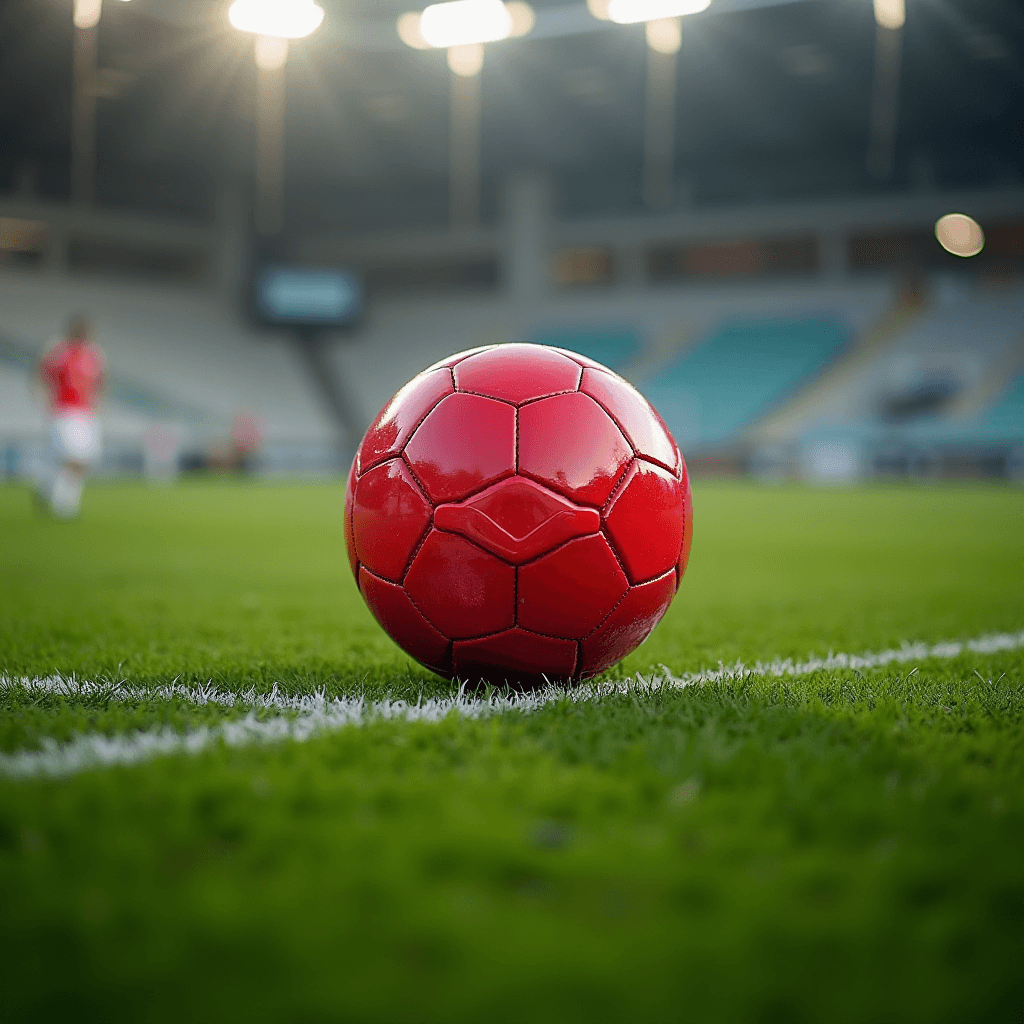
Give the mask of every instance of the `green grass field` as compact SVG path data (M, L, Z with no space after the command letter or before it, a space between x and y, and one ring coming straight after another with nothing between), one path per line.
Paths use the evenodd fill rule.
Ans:
M49 778L18 776L11 765L43 762L86 735L130 742L137 732L189 735L243 719L266 724L300 712L223 706L154 692L163 685L364 698L450 698L456 688L411 664L374 624L352 583L343 550L341 486L192 482L164 490L125 484L92 484L81 520L67 525L35 516L26 489L0 486L0 854L0 1020L384 1022L741 1021L1024 1021L1024 493L1010 488L919 486L829 490L698 482L692 564L675 603L654 636L608 678L649 680L732 663L862 652L1004 634L1002 650L923 653L886 666L673 685L609 687L603 696L470 719L454 713L437 722L370 719L306 739L207 748ZM50 691L31 681L57 674L100 685Z

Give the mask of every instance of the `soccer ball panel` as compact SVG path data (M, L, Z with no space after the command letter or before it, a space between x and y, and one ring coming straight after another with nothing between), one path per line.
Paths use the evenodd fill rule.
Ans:
M497 685L508 683L541 683L571 678L575 672L578 646L575 641L542 636L517 628L476 640L454 642L453 647L453 671L458 678L471 682L482 679Z
M496 347L485 352L473 355L457 364L454 369L455 381L458 390L476 393L518 404L533 399L576 390L580 382L582 371L580 366L567 357L553 350L531 345L510 344Z
M517 624L532 631L565 638L581 638L593 631L623 596L629 584L604 537L600 534L571 541L536 561L519 568Z
M456 501L483 487L515 472L516 450L516 410L507 404L471 394L453 394L443 399L419 426L406 446L405 455L433 503Z
M643 396L627 382L608 371L589 368L584 371L581 390L599 402L622 428L638 454L662 465L674 474L678 474L681 460L677 447L660 417Z
M448 640L429 624L413 604L407 593L401 586L382 580L361 567L359 577L360 589L373 615L390 636L399 637L402 648L410 655L433 671L443 673L448 670Z
M581 643L582 662L578 669L580 676L587 677L595 675L615 664L638 647L650 634L664 615L676 591L675 572L669 572L665 576L631 588L623 599L595 632Z
M529 404L519 410L519 471L523 473L580 503L600 507L604 505L633 455L632 451L618 427L592 398L578 392L553 397Z
M446 395L454 391L450 370L442 369L421 373L401 389L380 413L365 435L358 454L358 472L362 473L375 464L398 455L417 426L432 408Z
M354 458L346 483L344 513L344 518L346 550L352 573L358 583L358 561L356 553L355 540L353 528L353 518L354 490L357 470L356 461Z
M608 531L625 566L631 582L638 583L662 575L674 567L680 553L684 530L683 497L680 483L664 468L642 460L635 460L605 515Z
M396 582L401 581L413 551L430 524L432 510L402 459L393 459L364 473L356 483L352 516L357 558L374 574Z
M516 565L528 562L572 538L595 533L601 528L600 514L596 509L580 507L533 481L520 476L505 479L460 503L442 505L435 509L434 523L437 528L462 535L504 560Z
M511 628L514 624L515 608L515 568L483 550L460 536L433 530L416 555L403 584L414 604L435 628L450 639L461 639L478 637Z

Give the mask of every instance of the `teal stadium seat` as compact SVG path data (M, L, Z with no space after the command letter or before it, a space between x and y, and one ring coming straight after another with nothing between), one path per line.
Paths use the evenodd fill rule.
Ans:
M738 323L725 328L684 351L677 360L651 380L641 385L644 392L661 414L684 451L725 443L764 416L796 389L825 368L839 353L848 339L844 324L828 318L791 322Z
M1024 443L1024 378L1020 378L990 405L974 418L962 423L950 417L932 417L913 424L907 432L909 438L919 442L941 444L988 445L1019 444Z

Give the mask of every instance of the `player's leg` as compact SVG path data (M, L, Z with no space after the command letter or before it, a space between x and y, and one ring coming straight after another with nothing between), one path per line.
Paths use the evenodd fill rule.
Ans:
M87 470L87 467L80 463L68 460L64 462L54 479L50 496L50 503L54 514L61 518L74 518L79 513Z
M53 479L49 497L51 510L59 517L67 519L76 517L80 509L85 480L90 466L100 455L100 438L98 424L95 417L83 412L56 417L54 431L55 447L60 457L60 467Z

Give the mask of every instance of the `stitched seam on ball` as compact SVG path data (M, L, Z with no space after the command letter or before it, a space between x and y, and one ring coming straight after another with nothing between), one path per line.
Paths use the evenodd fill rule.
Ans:
M420 607L406 588L403 580L402 584L398 584L414 609L427 624L444 639L451 643L451 639L436 625L433 622Z
M519 625L515 625L484 634L461 638L453 638L453 643L468 643L491 638L507 633L514 629L536 636L568 643L579 643L578 638L560 636L544 633Z
M430 507L431 509L431 515L436 507L435 503L431 498L423 481L417 475L415 468L405 452L403 451L400 458L411 474L415 483Z
M603 536L611 551L629 586L634 585L629 573L626 569L624 562L607 529L607 524L603 522L599 533Z
M576 389L561 390L533 398L526 399L519 403L517 407L521 408L556 397L573 394L580 393L577 387Z
M427 625L450 644L452 640L444 634L441 630L436 627L415 602L411 595L407 592L402 584L397 584L393 581L381 576L362 566L367 574L380 582L393 586L400 587L416 611Z
M637 460L637 456L633 456L629 461L615 482L607 500L600 509L603 522L614 501L619 495L619 491L622 486L625 479Z
M457 537L475 547L486 554L504 564L513 568L517 568L516 564L497 554L492 551L479 542L456 530L444 529L433 524L433 529L438 533L444 535Z
M620 477L606 507L602 511L602 530L618 559L619 553L610 534L606 532L606 512L614 501L619 495L619 491L624 479ZM660 468L671 474L670 470L662 464L647 457L638 455L634 461L641 462ZM646 579L632 580L628 572L626 574L632 585L639 585L653 581L667 574L667 570ZM682 553L682 548L685 538L685 531L686 523L684 518L684 527L679 546L673 566L677 566ZM625 568L623 561L620 557L620 564ZM676 480L677 484L681 481Z
M517 404L514 401L474 391L464 388L458 388L456 393L462 395L470 395L483 398L487 400L496 402L516 408Z
M598 632L605 624L635 587L646 585L676 574L675 567L643 583L631 584L630 586L615 605L594 629L583 638L583 640L588 640Z
M499 347L498 343L480 347L456 358L453 362L446 364L448 368L454 372L455 367L465 360L493 349Z
M459 393L457 389L452 392L441 396L431 406L416 423L410 431L408 436L401 446L400 453L404 457L408 445L430 414L446 400ZM455 387L453 377L453 388Z
M578 355L567 349L551 346L560 354L564 355L581 368L581 381L582 379L582 371L588 368L594 368L585 363L583 363Z
M435 508L441 505L452 504L461 504L478 494L479 494L498 483L518 475L516 471L512 470L511 472L503 472L503 475L486 481L465 494L455 498L442 500L435 503L431 502L432 506ZM441 531L444 532L456 532L454 531ZM405 464L409 465L408 459ZM554 492L559 494L562 492Z
M410 461L403 452L400 460L407 469L412 477L413 482L417 490L430 508L432 518L435 505L425 487L423 483L417 475Z
M628 433L618 419L600 400L586 392L581 390L580 393L584 394L599 406L611 420L620 432L628 445L635 455L640 455Z
M656 574L650 577L638 580L630 585L632 586L640 586L652 583L664 578L670 573L674 573L678 564L678 555L671 568Z
M452 391L438 398L415 424L396 452L387 452L375 461L364 465L361 461L356 479L361 479L370 469L396 458L404 457L406 447L425 420L441 402L455 394L457 390ZM454 388L454 376L452 382Z
M676 476L677 470L673 467L669 466L652 456L640 452L633 442L628 433L613 412L598 399L586 392L582 392L598 404L615 424L636 456L657 465ZM682 465L682 457L673 441L673 446L676 451L679 464Z
M551 482L528 470L521 470L514 474L527 479L532 480L542 485L546 489L581 508L597 510L600 514L605 505L581 501L562 490Z
M613 607L601 621L582 640L588 639L600 630L629 594L632 588L632 584L623 594Z
M515 448L515 460L514 475L518 475L519 471L520 457L520 420L518 407L516 408L514 416Z
M546 557L577 541L585 540L602 534L600 528L599 530L588 534L572 537L547 550L525 562L519 564L519 568L523 568L532 565Z
M433 529L433 510L430 519L422 535L419 539L407 561L403 570L400 581L400 585L404 588L405 581L408 574L416 557L419 553Z

